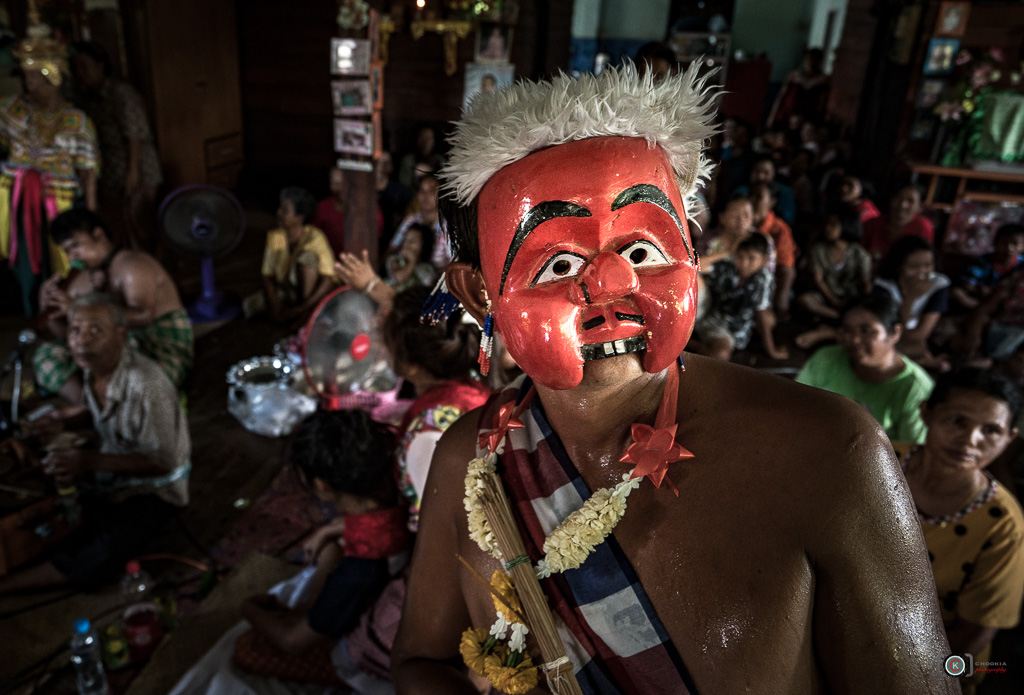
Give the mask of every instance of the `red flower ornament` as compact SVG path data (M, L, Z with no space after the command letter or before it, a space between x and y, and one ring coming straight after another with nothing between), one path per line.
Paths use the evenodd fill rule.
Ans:
M631 433L633 441L620 461L636 465L630 478L647 477L658 489L666 478L669 464L681 460L694 457L694 454L684 448L674 440L678 424L674 423L670 426L656 429L648 425L637 423L632 425ZM679 492L670 479L666 481L677 497Z
M526 427L520 420L521 412L529 401L525 399L517 408L515 403L511 401L501 406L494 419L494 429L481 433L478 439L478 444L481 449L487 448L490 453L494 453L510 429Z

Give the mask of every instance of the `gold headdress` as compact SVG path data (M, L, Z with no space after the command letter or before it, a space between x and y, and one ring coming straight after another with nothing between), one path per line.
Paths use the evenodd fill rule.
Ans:
M64 44L52 38L50 27L40 21L38 12L34 0L28 0L28 26L26 32L26 38L19 42L12 53L18 59L22 70L39 70L47 81L54 86L60 86L62 82L62 74L68 72L67 50Z

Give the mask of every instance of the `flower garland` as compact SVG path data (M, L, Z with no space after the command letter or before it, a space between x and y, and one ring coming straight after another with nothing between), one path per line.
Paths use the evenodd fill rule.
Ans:
M632 478L632 472L623 475L623 480L612 488L603 488L594 493L580 508L569 515L547 536L543 545L545 556L534 567L538 578L546 578L552 574L580 567L589 555L610 535L625 513L629 494L640 486L642 478ZM465 507L468 514L469 535L480 548L497 559L501 559L501 554L486 518L480 496L483 486L481 475L486 471L495 471L497 454L493 451L482 458L475 458L469 464L465 481Z
M678 497L678 491L666 477L668 464L694 455L676 442L676 403L678 395L678 370L670 369L654 427L638 423L631 427L633 441L620 461L635 464L631 471L622 476L622 481L613 487L599 489L577 510L568 515L546 538L542 546L545 556L533 567L538 578L580 567L589 555L611 534L626 512L628 495L647 477L657 488L666 480ZM481 476L496 470L498 454L503 453L505 437L509 430L524 427L518 416L529 405L535 391L531 391L518 406L508 402L501 407L495 417L495 429L480 434L479 445L490 450L485 456L472 459L467 468L464 505L467 512L469 535L480 548L497 559L501 559L501 554L485 515L481 494L484 487Z
M532 569L539 579L580 567L591 553L612 533L625 514L628 496L647 478L658 488L665 480L678 497L678 491L666 476L669 463L694 456L675 441L678 388L678 370L672 368L669 374L653 427L635 423L631 429L633 442L619 461L635 464L615 487L599 489L578 509L571 513L546 537L542 547L545 554ZM538 670L525 650L525 636L530 631L518 617L524 612L511 580L503 570L496 570L492 576L490 587L497 617L489 631L470 627L462 635L460 653L469 669L489 680L495 688L510 695L530 692L538 683ZM505 439L510 429L526 427L518 418L532 400L536 390L532 389L519 404L505 403L495 416L494 429L481 433L478 443L487 453L470 461L467 467L464 502L470 538L484 551L499 560L503 557L486 515L483 495L485 488L484 477L495 473L499 454L504 452ZM505 564L505 572L522 560L529 561L524 557ZM510 629L513 637L504 645Z

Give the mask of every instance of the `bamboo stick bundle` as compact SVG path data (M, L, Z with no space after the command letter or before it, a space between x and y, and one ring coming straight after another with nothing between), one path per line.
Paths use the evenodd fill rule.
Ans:
M544 673L549 687L555 695L583 695L574 673L573 664L567 657L545 597L535 573L533 564L528 557L500 478L493 470L482 474L483 489L481 494L485 515L497 542L529 622L529 626L537 640L544 662L540 667Z

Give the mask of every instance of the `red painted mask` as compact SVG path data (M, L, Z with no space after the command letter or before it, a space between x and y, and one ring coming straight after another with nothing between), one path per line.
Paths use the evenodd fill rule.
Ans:
M544 149L498 171L480 192L478 217L483 278L492 304L495 326L518 365L538 383L554 389L569 389L581 383L585 361L639 352L646 372L660 372L678 357L692 333L696 303L696 272L682 200L674 174L663 151L640 138L600 137Z

